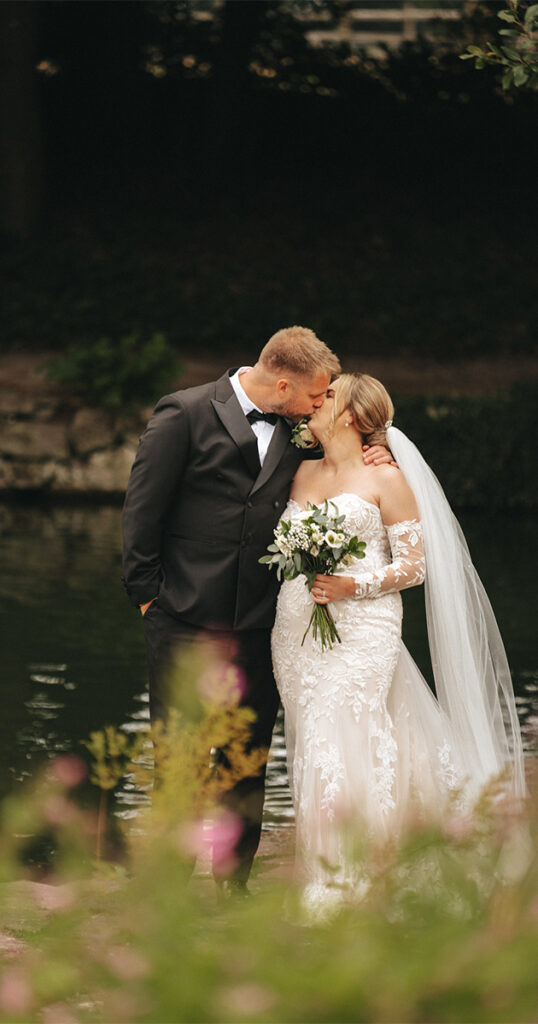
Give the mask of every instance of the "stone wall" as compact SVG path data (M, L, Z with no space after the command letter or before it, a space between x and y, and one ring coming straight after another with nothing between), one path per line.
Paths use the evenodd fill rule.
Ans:
M138 439L151 412L149 408L130 415L86 407L52 386L31 376L28 380L0 381L0 492L38 492L54 494L118 495L124 492L137 448Z

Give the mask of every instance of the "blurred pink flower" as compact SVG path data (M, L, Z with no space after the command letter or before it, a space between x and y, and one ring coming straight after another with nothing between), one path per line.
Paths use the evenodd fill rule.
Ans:
M79 1019L75 1017L68 1006L63 1003L55 1003L45 1007L42 1011L42 1017L45 1024L79 1024Z
M72 754L67 754L56 757L52 764L52 772L59 781L66 786L71 787L77 786L87 777L88 771L87 766L83 760L77 756Z
M76 903L76 891L74 887L68 883L62 885L48 884L44 884L40 887L39 892L38 901L41 906L51 911L67 911L73 908Z
M150 965L146 957L138 951L124 946L116 946L108 949L107 954L107 964L116 976L125 981L133 981L147 976L150 970Z
M212 859L213 871L216 875L224 876L229 874L236 865L235 847L242 833L242 822L237 816L226 810L216 811L213 821L205 824L202 820L183 823L178 832L178 846L182 853L196 859L206 859L210 854Z
M62 826L72 823L78 816L77 808L63 795L56 793L47 798L44 804L43 811L45 819L51 824L55 825Z
M0 981L0 1007L4 1013L20 1016L29 1012L33 1003L33 993L28 980L21 969L16 967L6 969Z
M208 854L210 841L210 833L206 829L202 820L183 823L180 827L178 833L178 845L180 852L192 858L204 858Z
M211 839L213 871L215 875L227 876L233 870L237 863L235 852L235 847L241 836L243 827L241 820L235 815L225 810L218 813L213 821L210 832Z
M256 983L246 983L224 989L221 993L219 1001L222 1007L233 1014L237 1014L248 1018L252 1020L255 1016L269 1012L276 1004L276 994Z
M246 676L242 670L229 662L220 661L211 665L202 672L198 680L198 689L202 699L215 705L237 707L246 693Z

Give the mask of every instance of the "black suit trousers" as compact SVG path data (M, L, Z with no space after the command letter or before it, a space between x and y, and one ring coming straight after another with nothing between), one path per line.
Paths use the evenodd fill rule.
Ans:
M166 688L168 674L176 651L186 645L203 643L204 637L221 642L231 662L240 669L245 689L240 705L252 708L256 716L251 728L251 749L269 747L279 705L279 696L273 676L269 629L258 629L224 632L206 631L178 620L160 608L157 601L152 603L143 618L148 661L150 692L150 710L152 722L160 720L166 723L168 704ZM258 775L241 779L225 796L223 803L242 820L242 832L235 848L235 867L230 877L239 882L246 882L258 847L261 833L264 797L265 767ZM185 685L192 685L192 680L185 680Z

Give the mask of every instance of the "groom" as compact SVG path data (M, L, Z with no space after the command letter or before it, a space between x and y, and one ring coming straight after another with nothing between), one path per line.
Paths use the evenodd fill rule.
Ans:
M271 665L270 638L278 586L275 577L257 562L272 539L272 532L286 504L292 479L304 454L290 442L292 422L312 414L323 402L331 377L341 370L337 357L309 328L291 327L278 331L264 346L255 366L229 370L217 381L171 394L160 400L141 439L128 486L123 513L124 553L124 584L130 599L143 613L150 681L151 720L166 719L165 678L174 650L209 631L231 645L247 686L241 703L256 712L250 740L253 748L269 748L279 702ZM259 775L242 779L227 795L226 803L242 821L242 832L235 848L235 869L225 884L230 890L244 890L261 834L265 769Z

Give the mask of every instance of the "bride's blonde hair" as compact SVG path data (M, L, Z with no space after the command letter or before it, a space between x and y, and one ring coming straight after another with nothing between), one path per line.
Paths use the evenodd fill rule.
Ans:
M340 375L331 386L335 394L331 427L333 431L337 419L345 409L349 409L356 427L362 436L364 444L379 444L388 446L386 436L387 424L393 420L394 407L390 396L380 381L366 374L349 373Z

